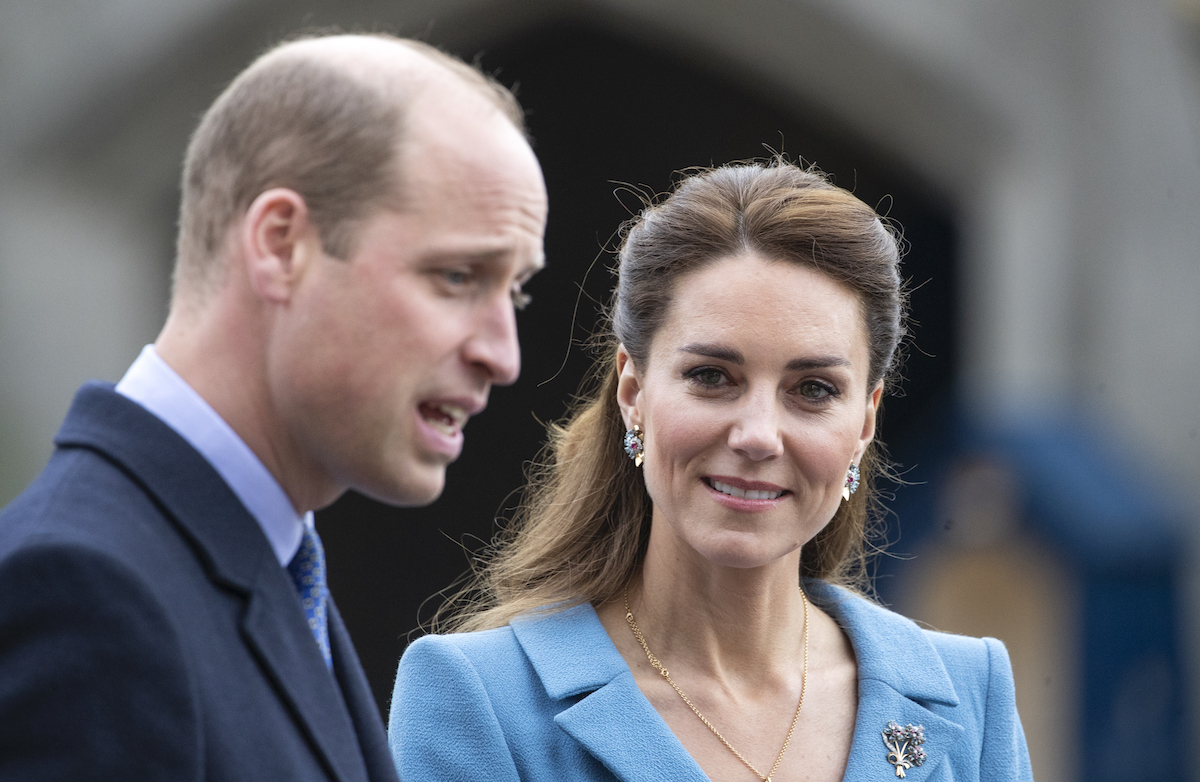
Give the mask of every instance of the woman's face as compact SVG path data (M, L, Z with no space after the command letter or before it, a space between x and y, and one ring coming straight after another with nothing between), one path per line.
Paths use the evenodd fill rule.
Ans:
M869 350L858 296L849 289L812 269L748 254L723 259L678 281L665 321L652 340L646 367L636 367L622 350L617 358L621 372L618 395L626 425L639 424L645 433L644 479L653 504L653 532L717 564L745 568L766 565L797 551L829 522L839 505L849 465L858 462L872 437L882 385L867 389Z

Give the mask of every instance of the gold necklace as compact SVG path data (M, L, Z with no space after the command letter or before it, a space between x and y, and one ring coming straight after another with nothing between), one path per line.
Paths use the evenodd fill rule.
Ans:
M650 650L629 606L627 586L623 593L626 612L625 618L653 668L661 675L702 722L722 743L734 755L758 777L764 782L770 782L790 744L803 704L807 686L808 644L809 631L808 610L808 601L802 589L800 590L804 607L803 660L801 691L797 707L783 744L768 774L764 775L741 754L730 743L700 711L673 680L663 665Z

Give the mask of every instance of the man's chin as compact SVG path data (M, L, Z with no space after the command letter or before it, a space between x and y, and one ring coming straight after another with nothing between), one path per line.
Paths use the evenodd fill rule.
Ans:
M407 475L401 480L375 487L363 487L357 490L375 500L395 507L417 507L429 505L439 498L445 488L445 467L435 468L423 467L417 475Z

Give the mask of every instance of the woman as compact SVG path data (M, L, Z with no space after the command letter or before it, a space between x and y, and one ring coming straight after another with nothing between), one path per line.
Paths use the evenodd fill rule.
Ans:
M414 780L866 780L893 776L914 779L1032 779L1006 652L999 642L932 633L860 597L867 520L880 461L873 441L879 405L905 328L897 240L869 207L815 173L777 160L773 164L730 165L693 176L630 225L619 254L619 277L595 389L551 435L548 463L534 476L525 508L494 552L452 634L418 639L400 662L391 713L390 742L402 778Z

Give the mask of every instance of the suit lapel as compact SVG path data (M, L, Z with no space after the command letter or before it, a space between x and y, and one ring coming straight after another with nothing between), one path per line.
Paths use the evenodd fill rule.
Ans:
M946 757L952 754L965 733L963 726L932 711L930 705L957 706L959 699L940 655L919 627L910 620L820 581L810 580L804 585L813 602L829 613L847 634L855 651L859 682L859 704L850 757L844 777L844 782L863 782L897 777L895 765L888 762L889 749L884 743L882 733L890 720L902 727L909 724L924 726L926 760L922 765L904 769L906 782L922 782L932 778Z
M357 782L367 778L353 728L335 684L312 637L293 586L273 554L259 526L210 464L171 428L137 404L113 391L111 384L89 383L79 391L55 442L61 447L86 447L113 461L156 500L187 541L215 584L241 595L247 603L241 622L241 634L262 664L265 673L290 708L332 776L340 782Z
M397 782L394 762L386 740L386 734L379 710L340 614L331 598L328 609L330 640L334 663L334 672L347 707L362 753L368 777L379 782Z
M622 781L635 782L707 782L706 776L639 690L629 668L612 643L591 606L586 604L557 613L513 621L513 630L551 698L562 701L564 709L555 716L555 722Z
M303 616L292 585L276 561L265 558L259 582L252 593L242 624L243 636L262 662L265 670L295 712L299 722L334 778L342 782L365 781L367 776L357 737L334 678L328 670Z

